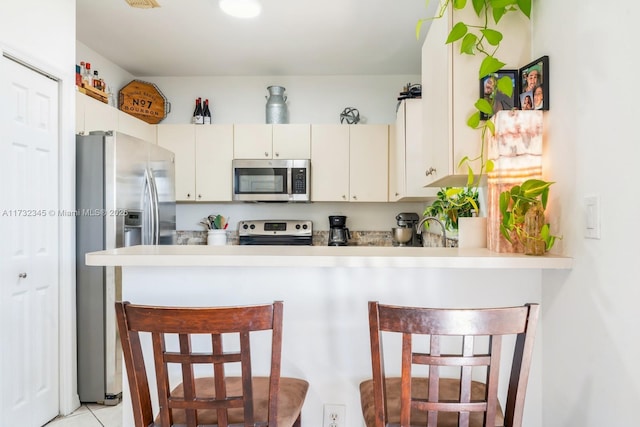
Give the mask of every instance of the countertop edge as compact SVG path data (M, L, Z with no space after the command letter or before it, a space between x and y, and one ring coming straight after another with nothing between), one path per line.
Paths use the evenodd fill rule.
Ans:
M519 254L496 253L486 249L367 247L328 247L310 246L306 247L286 246L233 246L178 245L174 246L138 246L86 253L85 258L86 264L91 266L156 267L317 267L423 268L488 269L571 269L573 265L573 258L559 255L530 256Z

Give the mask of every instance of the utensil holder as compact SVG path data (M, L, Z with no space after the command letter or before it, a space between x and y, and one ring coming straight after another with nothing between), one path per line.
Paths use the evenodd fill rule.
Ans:
M227 242L226 231L222 229L208 230L207 245L220 246L224 246Z

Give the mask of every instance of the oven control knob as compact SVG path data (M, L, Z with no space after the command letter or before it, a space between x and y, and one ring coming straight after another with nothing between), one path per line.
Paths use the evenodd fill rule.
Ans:
M299 230L301 226L299 225L301 224L296 224L296 227L294 227L298 230Z
M255 229L255 224L251 224L250 227L252 230Z
M248 225L247 224L243 224L243 229L246 229L244 230L248 229Z
M305 230L308 228L307 224L305 224L301 227Z

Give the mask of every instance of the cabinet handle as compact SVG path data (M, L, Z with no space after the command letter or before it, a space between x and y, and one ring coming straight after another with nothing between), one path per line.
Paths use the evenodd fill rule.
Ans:
M436 171L436 169L432 167L430 167L425 173L426 176L429 176L435 173Z
M352 200L357 200L357 196L355 195L351 197L354 199Z
M191 198L191 194L189 193L187 193L187 199L190 199Z
M21 273L17 276L20 278L25 278L27 277L27 273L25 272Z
M201 194L198 194L197 198L200 199L202 198Z
M342 199L345 200L347 199L346 195L342 195Z
M269 153L267 152L263 153L265 154L265 157L269 157Z
M276 157L279 157L279 153L277 151L275 154Z

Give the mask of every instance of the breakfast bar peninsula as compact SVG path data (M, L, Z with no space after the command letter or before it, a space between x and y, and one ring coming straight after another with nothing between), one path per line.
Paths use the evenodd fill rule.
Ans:
M397 247L253 246L138 246L88 253L85 260L88 265L122 269L122 299L141 304L183 306L225 306L255 304L282 300L284 304L284 325L282 375L307 379L310 385L302 416L305 425L321 426L324 404L346 405L346 426L363 426L359 397L359 382L371 376L367 305L368 301L375 300L389 304L440 307L483 307L521 305L528 302L541 302L541 291L546 275L568 274L573 262L571 258L549 255L541 257L495 253L483 249ZM533 427L542 427L542 362L541 351L543 335L539 327L527 397L524 424ZM123 395L123 427L133 425L126 379ZM506 383L500 389L506 393Z

